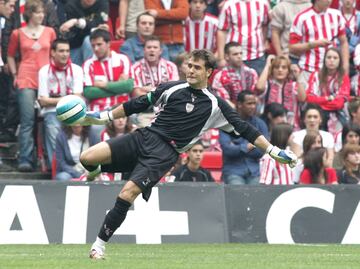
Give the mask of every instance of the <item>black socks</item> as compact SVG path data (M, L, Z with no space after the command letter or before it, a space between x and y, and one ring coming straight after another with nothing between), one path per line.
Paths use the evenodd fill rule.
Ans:
M131 205L132 204L118 197L117 198L114 208L110 210L106 216L99 233L98 237L104 241L107 242L116 230L122 223L125 219L128 211Z

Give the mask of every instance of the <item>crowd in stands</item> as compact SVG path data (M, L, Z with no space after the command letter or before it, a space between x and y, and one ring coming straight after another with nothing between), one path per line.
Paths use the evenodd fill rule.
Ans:
M55 106L62 96L73 94L83 96L90 110L98 111L108 109L153 90L161 83L186 79L187 54L194 49L209 49L218 58L218 66L208 81L212 91L236 110L244 121L250 122L276 146L290 149L300 158L297 166L293 169L272 159L243 138L234 137L225 132L213 129L203 134L203 139L179 157L178 165L162 178L164 182L183 181L222 181L226 184L255 184L278 185L305 184L359 184L360 177L360 0L142 0L0 0L0 36L1 41L0 74L0 143L18 143L19 150L17 167L12 167L0 160L0 171L32 172L38 170L39 147L45 148L42 153L47 159L46 166L56 180L81 180L87 176L79 161L79 154L91 145L122 135L151 124L160 108L153 106L143 113L116 120L106 126L64 126L57 120ZM204 155L215 152L222 155L222 177L201 167ZM127 179L128 175L103 173L96 180L114 180ZM39 126L41 126L42 140L37 139Z

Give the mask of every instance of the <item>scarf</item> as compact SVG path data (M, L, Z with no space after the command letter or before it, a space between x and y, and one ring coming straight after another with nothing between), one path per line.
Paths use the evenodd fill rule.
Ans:
M63 72L65 75L65 82L63 85L65 84L66 90L66 95L72 94L73 93L73 89L74 81L73 72L70 59L69 57L68 61L65 66L60 66L56 65L53 59L50 59L50 61L48 73L48 87L50 92L50 96L61 96L65 95L61 93L61 82L58 77L56 73Z
M161 83L166 82L169 80L170 76L167 66L167 61L161 58L156 68L156 72L154 72L154 69L150 67L150 66L144 58L140 60L141 68L141 76L142 82L144 86L150 85L153 86L157 86Z

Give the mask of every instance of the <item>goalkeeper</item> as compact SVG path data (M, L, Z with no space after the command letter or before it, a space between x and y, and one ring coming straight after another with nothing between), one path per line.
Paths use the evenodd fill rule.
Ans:
M204 132L210 128L218 128L234 136L243 137L278 161L292 166L296 165L296 158L294 154L280 149L273 145L251 125L240 119L239 114L230 107L227 102L216 96L207 88L207 82L216 64L216 60L211 52L204 50L194 50L190 55L186 77L186 81L170 82L159 85L154 91L122 104L112 110L97 112L87 112L86 117L81 120L80 124L84 125L97 124L105 124L116 118L127 116L144 111L152 104L161 108L155 120L150 126L138 129L132 133L100 143L84 151L80 157L81 163L89 171L88 180L92 179L101 172L131 172L130 179L124 186L117 197L115 205L106 216L90 252L90 259L104 259L105 244L125 219L129 208L140 192L145 200L149 199L152 188L160 179L177 161L179 153L186 151L198 140Z

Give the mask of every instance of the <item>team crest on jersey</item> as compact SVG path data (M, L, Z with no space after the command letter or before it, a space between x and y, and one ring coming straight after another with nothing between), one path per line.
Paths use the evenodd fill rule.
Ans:
M194 108L194 104L188 103L186 105L186 112L188 113L192 112Z

